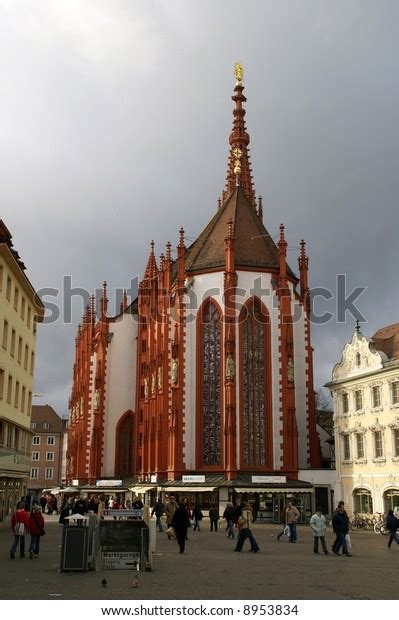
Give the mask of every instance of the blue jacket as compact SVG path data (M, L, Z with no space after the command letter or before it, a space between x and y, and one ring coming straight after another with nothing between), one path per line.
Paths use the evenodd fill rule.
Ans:
M334 532L339 533L347 534L349 531L349 520L348 516L346 512L342 512L336 511L333 516L332 523L333 528Z
M395 533L399 526L399 522L397 518L396 518L394 514L389 514L386 520L386 524L388 528L391 533Z

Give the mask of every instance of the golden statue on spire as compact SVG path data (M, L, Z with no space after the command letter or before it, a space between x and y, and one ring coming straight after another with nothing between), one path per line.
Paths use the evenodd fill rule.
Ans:
M243 66L241 62L237 62L236 64L235 62L235 72L236 86L241 85L242 85L244 74Z
M240 148L236 147L233 151L234 159L234 174L235 174L237 178L241 173L241 165L242 151Z

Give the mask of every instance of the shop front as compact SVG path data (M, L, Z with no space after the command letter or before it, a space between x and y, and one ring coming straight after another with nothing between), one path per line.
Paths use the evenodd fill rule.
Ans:
M297 507L300 513L299 522L304 523L309 521L312 513L314 490L313 485L307 482L295 480L287 480L285 476L273 476L243 475L233 481L226 480L222 475L208 474L210 475L191 474L183 475L181 480L164 480L151 483L137 483L129 488L133 494L139 496L145 503L151 507L159 496L165 504L172 495L179 502L186 498L190 506L199 505L206 516L208 510L213 506L217 506L221 517L228 501L235 506L250 501L255 519L260 523L280 523L285 521L285 505L290 502Z

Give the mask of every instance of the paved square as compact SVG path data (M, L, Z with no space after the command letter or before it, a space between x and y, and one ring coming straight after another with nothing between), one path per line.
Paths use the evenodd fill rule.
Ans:
M154 572L139 573L139 586L136 590L131 587L133 572L116 570L82 573L59 573L61 526L54 521L46 523L46 536L41 540L42 547L39 560L22 559L9 560L9 550L12 540L11 530L4 526L0 527L1 568L0 599L107 599L111 600L136 599L264 599L398 599L398 589L395 575L399 564L399 545L387 550L387 537L361 531L352 533L353 558L314 555L312 549L312 536L308 525L298 527L298 542L294 544L275 540L280 527L275 525L255 525L253 531L262 551L257 554L247 552L250 544L247 540L242 553L233 553L235 541L228 540L223 526L217 533L210 532L206 521L200 533L189 531L186 554L179 554L176 541L169 541L164 534L157 534L157 545ZM326 534L330 549L333 534L330 528ZM108 583L106 589L100 585L104 575Z

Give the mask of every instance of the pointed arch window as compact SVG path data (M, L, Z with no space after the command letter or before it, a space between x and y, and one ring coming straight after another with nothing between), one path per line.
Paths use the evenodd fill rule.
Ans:
M116 452L115 475L120 476L127 476L132 475L133 469L133 447L134 437L133 430L134 432L133 414L129 412L126 412L119 421L116 430Z
M242 374L241 406L242 418L241 422L242 436L242 454L241 458L243 467L261 467L270 464L271 460L270 438L271 430L268 426L270 403L270 383L268 379L270 373L268 349L270 345L269 330L269 316L263 311L259 300L255 299L244 308L245 314L242 318L241 325L241 349L242 355L241 366Z
M199 383L202 387L200 417L201 415L201 442L202 464L208 466L221 466L221 317L218 307L213 301L209 301L203 308L201 326L202 337L200 343L200 350L201 362L199 370L201 374Z

